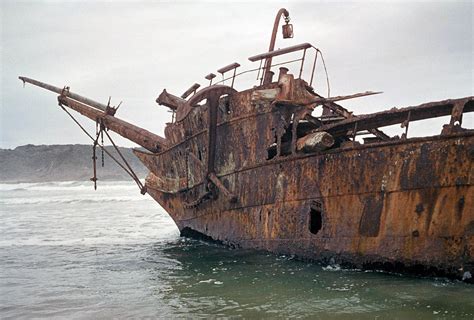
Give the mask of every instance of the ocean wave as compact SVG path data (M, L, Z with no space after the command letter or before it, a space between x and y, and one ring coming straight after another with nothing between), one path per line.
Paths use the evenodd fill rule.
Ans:
M73 190L77 191L84 190L91 190L93 187L92 183L88 181L60 181L56 182L51 182L29 183L0 183L0 191L43 191L66 190ZM97 186L112 190L122 190L133 189L137 188L133 182L129 181L100 181Z
M46 204L52 204L59 203L63 204L86 203L93 203L116 202L126 202L137 201L150 200L150 198L146 198L141 195L136 196L106 196L94 198L52 198L43 197L31 198L14 198L0 199L0 204L7 205L23 205Z
M53 240L41 238L5 240L0 240L0 248L10 247L33 246L46 246L50 247L55 246L82 246L115 245L140 245L151 246L168 245L170 240L175 241L181 240L180 239L179 231L175 225L170 225L160 229L160 234L146 234L136 238L105 237L97 238L66 239L53 239Z

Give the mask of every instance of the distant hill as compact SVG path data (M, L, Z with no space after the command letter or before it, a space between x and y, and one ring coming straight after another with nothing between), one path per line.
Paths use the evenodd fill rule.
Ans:
M92 145L25 145L12 149L0 149L0 182L34 182L78 180L76 181L88 180L93 176L92 153ZM104 155L105 167L101 167L101 150L97 147L97 176L99 180L127 180L131 178L106 154ZM133 153L131 148L119 148L129 164L140 178L145 177L148 171ZM106 147L107 151L111 152L115 158L116 152L113 147Z

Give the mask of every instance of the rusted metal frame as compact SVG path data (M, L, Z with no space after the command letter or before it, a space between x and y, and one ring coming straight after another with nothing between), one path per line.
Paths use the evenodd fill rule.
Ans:
M322 104L338 114L348 119L358 116L353 115L353 113L349 111L340 105L334 102L325 102L327 103ZM389 136L379 129L375 128L374 128L369 130L369 131L377 137L383 140L391 140L390 136Z
M270 160L266 160L256 164L243 167L236 171L220 175L217 177L220 178L229 177L235 174L253 170L262 167L285 163L290 166L289 163L298 161L306 158L319 157L336 156L341 153L349 153L350 151L357 150L374 149L390 147L397 145L410 143L413 144L437 140L445 140L456 139L462 137L474 136L474 131L458 133L448 136L444 136L440 135L431 137L422 137L412 138L406 141L400 140L393 140L370 144L360 145L350 147L342 149L340 148L327 150L323 153L315 154L299 154L293 157L277 158L276 157ZM197 184L192 188L197 187L203 184L203 182ZM416 190L420 188L412 188L408 190ZM401 191L401 189L399 190L395 190L392 192ZM286 202L289 200L282 200L282 202ZM361 194L359 193L355 193L350 195Z
M217 70L217 72L223 74L233 69L235 69L241 66L240 65L240 64L236 62L233 63L228 65Z
M312 86L314 75L315 70L317 61L318 51L319 50L315 50L315 56L313 64L311 76L310 83L309 85Z
M224 79L224 73L225 73L233 69L234 70L232 78L231 88L233 88L234 82L236 75L236 69L241 65L237 63L233 63L217 70L217 72L221 73L223 78L222 82L223 82L227 79Z
M186 99L191 93L195 93L196 91L200 86L200 84L196 83L194 83L191 87L186 90L181 96L182 99Z
M305 119L307 115L311 115L309 110L305 108L301 109L300 108L296 108L296 109L293 113L292 130L292 134L290 147L292 155L296 154L297 148L297 143L298 139L297 134L297 130L299 123L302 119ZM279 148L281 149L281 138L280 140L280 144ZM280 149L280 153L281 155L281 151Z
M206 79L210 81L209 86L213 85L212 84L213 79L217 76L213 73L209 73L209 74L205 76L205 80Z
M311 123L316 126L319 127L323 125L323 122L320 120L314 117L309 114L305 115L304 119L310 123Z
M280 63L274 64L270 67L273 67L281 65L288 64L296 62L301 61L301 58L297 59L295 59L282 62ZM252 72L257 71L259 72L261 68L261 66L258 68L246 70L236 74L235 76L236 78L240 76L241 75ZM219 81L214 83L214 85L216 85L224 83L224 82L233 78L233 76L226 78L222 75L222 80ZM260 85L262 85L262 81L263 77L259 79L261 80ZM257 79L258 81L258 76Z
M333 123L338 121L345 120L346 118L342 116L338 115L333 115L335 116L323 116L319 117L321 124Z
M340 105L336 104L335 102L327 101L328 102L324 102L323 105L324 106L328 108L334 112L342 116L347 119L349 119L353 117L354 116L353 113L348 110Z
M269 113L276 112L272 110L270 110L270 111L259 113L248 114L240 117L236 117L231 119L227 121L223 121L217 124L217 128L223 125L232 124L232 123L244 120L248 118L253 118L263 116ZM173 145L171 145L165 150L158 152L157 155L160 155L165 153L174 148L176 148L185 143L207 132L207 128L203 130L199 131L179 142Z
M285 8L281 8L277 13L275 19L270 42L269 49L268 51L273 51L275 46L276 36L276 35L278 28L279 23L282 16L288 17L289 13ZM270 56L265 62L265 66L263 72L264 84L268 81L269 73L271 66L272 59Z
M460 137L465 137L474 136L474 131L458 133L449 136L443 136L441 135L429 137L422 137L412 138L406 141L400 140L393 140L370 144L360 145L342 149L340 148L328 150L318 154L300 154L294 157L274 158L270 160L266 160L256 164L243 167L235 171L217 176L220 178L228 177L234 174L243 172L266 166L284 163L288 164L305 158L334 156L343 153L347 153L354 150L376 149L381 148L390 147L395 145L406 144L408 143L413 144L437 140L445 140L456 139ZM417 188L413 188L415 191Z
M280 157L282 153L282 138L290 124L291 118L291 113L284 113L284 109L283 112L278 112L280 116L276 128L276 158ZM292 131L296 128L292 127Z
M237 202L237 197L227 190L227 189L220 181L217 177L215 173L215 160L216 156L217 136L217 121L218 113L217 113L219 104L220 92L210 92L210 94L207 98L209 105L208 110L209 117L208 140L208 151L207 176L210 181L232 202Z
M383 140L388 140L392 138L379 129L375 128L372 128L368 130L368 131L377 137Z
M190 154L189 150L186 150L185 157L185 167L186 185L186 189L189 189L189 154Z
M353 131L352 136L353 134L353 141L355 141L357 132L357 124L359 123L355 122Z
M305 158L320 157L334 156L341 153L347 153L354 150L376 149L382 147L382 148L389 147L396 145L411 143L412 144L437 140L450 140L465 136L469 137L474 135L474 132L465 132L456 134L449 136L439 136L415 138L409 140L409 142L399 140L395 140L366 145L362 145L345 149L338 149L330 150L322 154L304 154L290 158L283 158L267 161L254 165L242 168L240 170L220 175L220 178L227 177L240 173L261 167L277 165L281 163L286 163L304 160ZM293 200L282 200L263 204L290 202L313 199L313 197L308 198L300 198ZM261 204L256 205L244 206L234 206L228 210L260 206ZM348 193L344 195L352 195L369 194L374 192L368 192L364 193ZM203 213L205 214L194 216L193 218L183 219L181 220L191 220L209 213ZM399 190L395 190L387 191L387 193L398 192L406 190L397 189ZM418 190L421 188L411 188L408 190ZM340 197L340 195L333 195L329 197ZM202 183L193 186L196 187L202 185ZM151 187L150 185L150 189L158 190Z
M208 177L212 182L219 190L219 191L223 193L226 198L228 198L231 203L236 203L238 199L237 196L230 192L222 183L219 179L214 172L213 172L209 174Z
M260 72L262 65L263 60L260 60L260 64L259 66L256 80L259 80ZM263 76L263 72L262 74L262 78L260 79L262 82Z
M457 131L462 130L461 127L462 122L463 112L465 106L464 103L462 103L458 102L454 104L451 114L451 116L449 124L444 125L443 128L442 133L443 135L450 134L451 134Z
M464 103L458 103L455 103L451 114L451 117L449 125L451 126L455 126L457 122L459 126L463 123L462 122L463 112L465 105Z
M273 51L271 51L253 56L249 57L248 60L252 62L253 62L264 59L270 59L274 57L302 50L304 50L314 47L309 43L303 43L301 44L283 48Z
M302 58L301 60L301 64L298 78L301 79L302 74L303 70L304 63L305 59L306 51L308 49L304 49Z
M275 64L274 63L271 67L282 65L291 63L303 60L300 58L298 59L289 60L287 61Z
M207 174L214 173L215 169L216 142L217 128L218 107L219 103L219 96L217 96L215 92L211 92L211 95L207 97L208 105L208 115L209 119L208 134L208 149Z
M101 111L92 108L68 97L63 96L59 96L58 101L62 104L95 121L97 118L101 118L106 126L111 130L145 148L150 151L155 153L166 148L168 146L168 142L166 139L139 127L113 116L105 114Z
M406 138L407 140L409 124L411 115L411 111L409 111L407 117L407 118L403 123L402 121L401 127L404 128L405 128L405 132L402 134L401 139L405 140Z
M345 100L374 95L383 93L384 92L379 92L367 91L365 92L348 95L331 97L330 98L326 98L320 97L309 101L303 104L304 105L319 104L323 104L328 101L332 102Z
M236 68L235 68L233 73L231 85L231 88L233 88L234 83L236 75Z
M235 78L243 74L256 71L260 69L256 68L255 69L251 69L243 71L232 76L227 78L224 78L224 74L222 74L222 80L219 81L214 83L213 85L218 85L223 83L227 80L231 79L235 77Z
M245 121L247 119L251 119L256 118L258 122L258 117L266 116L267 114L277 112L275 109L260 113L255 113L249 114L239 117L232 118L228 121L223 121L217 124L218 127L223 126L227 126L232 125L237 122ZM199 136L207 132L207 128L196 133L182 141L179 142L169 147L170 148L157 154L159 156L171 151L176 148L180 148L184 144L185 144ZM191 159L195 160L205 171L205 166L202 162L197 159L193 153L189 153ZM320 122L316 119L309 118L310 122L314 123L319 126Z
M408 107L400 109L384 111L372 114L355 117L319 127L316 131L326 131L336 136L345 135L350 128L356 121L358 124L358 130L368 130L383 126L387 126L403 122L407 117L410 111L410 121L414 121L450 115L454 106L458 103L464 104L464 112L474 112L474 103L473 97L471 97L453 100L448 100L423 104L418 106Z
M371 134L370 132L366 130L367 131L358 131L356 132L356 136L359 136Z
M217 140L217 120L218 116L219 100L222 95L235 93L236 90L227 86L216 86L212 87L208 87L202 90L196 95L191 98L187 103L191 107L195 105L200 101L207 98L208 108L208 147L207 170L206 175L207 179L225 195L232 195L223 185L222 183L218 184L214 183L212 175L215 174L215 164ZM234 197L230 197L229 201L235 201ZM206 194L199 199L204 200L206 196Z

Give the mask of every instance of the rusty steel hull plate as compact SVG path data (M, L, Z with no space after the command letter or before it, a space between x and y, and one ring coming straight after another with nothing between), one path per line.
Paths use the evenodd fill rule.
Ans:
M292 254L302 258L323 261L331 260L359 267L378 267L386 269L415 270L430 270L438 274L459 275L460 270L472 270L474 251L474 202L473 181L474 133L455 136L413 139L402 142L364 146L320 155L298 156L268 162L221 175L222 182L239 197L238 203L232 204L221 197L192 208L183 206L191 197L199 195L205 187L202 183L195 186L189 191L172 194L162 192L147 184L150 195L161 204L174 220L184 235L197 233L236 247L261 249L282 254Z

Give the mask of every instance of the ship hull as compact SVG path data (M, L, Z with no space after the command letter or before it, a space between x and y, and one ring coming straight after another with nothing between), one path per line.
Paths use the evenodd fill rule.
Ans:
M151 196L165 208L185 236L201 236L236 247L251 248L318 261L339 263L348 266L461 277L474 269L474 196L472 187L474 148L474 134L470 132L456 135L419 138L345 148L323 154L283 157L220 176L225 186L239 197L237 203L230 203L224 196L204 201L191 208L183 205L206 191L204 184L194 186L191 191L172 194L162 192L150 186L148 190Z

